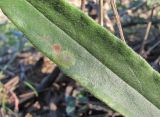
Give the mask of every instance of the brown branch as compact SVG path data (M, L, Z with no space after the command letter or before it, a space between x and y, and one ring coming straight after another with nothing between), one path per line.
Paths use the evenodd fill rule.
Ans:
M150 48L148 51L143 54L143 57L146 58L147 58L147 57L152 51L154 49L158 46L160 45L160 40L151 47Z

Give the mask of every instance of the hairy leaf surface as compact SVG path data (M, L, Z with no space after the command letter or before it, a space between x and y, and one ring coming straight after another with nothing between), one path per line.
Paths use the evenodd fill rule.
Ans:
M154 71L148 63L142 58L138 55L130 48L120 40L112 34L85 15L79 10L71 6L67 3L62 0L0 0L0 7L3 11L11 20L18 28L22 30L33 44L36 47L58 65L64 72L90 91L91 93L117 111L128 117L155 117L160 116L160 76L158 72Z

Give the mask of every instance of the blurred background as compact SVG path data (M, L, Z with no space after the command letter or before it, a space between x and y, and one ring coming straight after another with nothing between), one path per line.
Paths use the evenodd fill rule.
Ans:
M74 81L61 72L57 66L33 47L31 43L28 41L26 36L14 26L0 10L0 82L0 117L60 117L124 117L97 99L87 91ZM119 20L122 26L125 40L128 45L144 58L145 58L152 67L160 73L160 8L158 4L152 6L148 6L145 0L116 0L117 9L120 17ZM98 23L103 26L117 36L121 38L114 11L110 4L110 0L104 0L102 5L99 0L67 0L65 1L80 9L87 15Z

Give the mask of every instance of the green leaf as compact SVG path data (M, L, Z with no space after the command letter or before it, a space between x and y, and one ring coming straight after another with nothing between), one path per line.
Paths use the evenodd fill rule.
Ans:
M81 11L71 6L67 3L62 0L0 0L0 6L3 11L18 28L22 30L33 44L36 47L58 65L64 73L71 77L78 82L83 86L88 89L91 93L114 109L118 111L124 115L128 117L155 117L160 116L160 100L160 74L152 69L150 65L142 58L138 55L130 48L120 40L88 17L84 15Z
M32 84L26 81L24 81L24 84L32 90L33 90L34 93L37 98L39 96L37 91L33 85L32 87Z

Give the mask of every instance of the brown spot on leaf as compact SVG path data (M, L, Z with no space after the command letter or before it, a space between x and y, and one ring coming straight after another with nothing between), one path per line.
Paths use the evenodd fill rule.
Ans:
M67 51L62 51L59 57L58 58L59 61L61 66L66 67L64 68L68 68L74 65L75 63L75 58L73 54L71 52Z
M61 53L61 49L62 49L60 44L54 44L53 46L53 50L55 54L59 55Z

